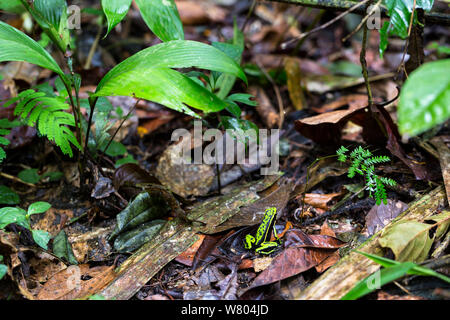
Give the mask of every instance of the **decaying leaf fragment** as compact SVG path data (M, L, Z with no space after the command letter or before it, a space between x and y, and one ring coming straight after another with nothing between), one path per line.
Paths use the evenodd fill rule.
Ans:
M409 220L401 221L396 222L382 233L379 242L381 246L390 248L394 253L397 261L403 262L406 261L421 262L425 260L428 256L431 246L435 240L440 238L447 230L450 224L450 211L446 210L440 214L432 216L426 219L427 223ZM434 227L436 230L430 237L430 232Z

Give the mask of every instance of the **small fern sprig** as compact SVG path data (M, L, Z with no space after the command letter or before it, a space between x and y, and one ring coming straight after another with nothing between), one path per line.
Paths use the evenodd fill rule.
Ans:
M21 92L17 97L11 99L4 104L5 107L17 102L13 115L19 116L29 126L36 127L41 135L45 136L59 147L63 153L72 157L73 155L71 144L80 150L82 149L74 134L68 126L75 127L75 121L73 115L64 111L69 109L69 105L65 103L65 98L57 96L54 97L48 96L43 92L29 89Z
M369 196L371 197L375 196L377 206L382 203L387 204L387 196L385 186L390 186L392 187L396 185L396 181L390 178L378 176L375 172L375 165L377 164L389 162L390 158L387 156L373 156L370 151L360 146L356 148L348 155L346 154L349 150L342 146L336 151L339 161L343 163L350 159L350 165L348 171L348 177L353 178L357 174L364 176L366 188L365 189L369 191Z
M1 145L5 146L10 144L10 142L5 136L9 134L11 132L10 128L11 129L20 125L20 123L16 121L10 121L7 119L0 119L0 145ZM0 148L0 163L6 158L6 154L5 150L1 147Z

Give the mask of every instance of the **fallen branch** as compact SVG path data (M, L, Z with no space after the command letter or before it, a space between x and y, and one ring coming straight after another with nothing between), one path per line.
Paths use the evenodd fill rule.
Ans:
M344 0L264 0L270 2L281 2L296 5L300 5L308 7L324 9L332 10L337 11L344 11L349 9L355 5L356 1ZM430 23L442 25L446 26L450 25L450 16L449 14L434 12L425 13L425 19L426 23ZM365 15L367 14L364 8L361 7L352 12L354 13ZM382 15L386 17L386 9L382 7Z

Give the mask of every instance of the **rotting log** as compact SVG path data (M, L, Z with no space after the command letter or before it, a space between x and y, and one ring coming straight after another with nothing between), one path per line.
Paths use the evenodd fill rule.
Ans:
M328 270L317 279L307 288L298 295L295 299L304 300L336 300L341 298L360 281L378 270L381 267L376 263L362 255L352 251L335 265ZM420 199L412 203L409 208L392 221L381 230L365 242L359 246L357 250L377 255L383 255L385 250L379 245L378 240L381 234L395 222L402 220L410 220L423 221L428 217L436 213L437 209L447 205L446 194L443 187L438 187Z
M349 9L359 1L341 0L265 0L259 2L281 2L290 4L294 5L298 5L315 8L325 9L337 11L344 11ZM437 24L446 26L450 25L450 15L445 13L433 12L429 12L425 13L425 23ZM364 6L362 6L354 10L353 13L362 14L366 14ZM386 12L385 8L382 8L382 12L383 16L386 16Z

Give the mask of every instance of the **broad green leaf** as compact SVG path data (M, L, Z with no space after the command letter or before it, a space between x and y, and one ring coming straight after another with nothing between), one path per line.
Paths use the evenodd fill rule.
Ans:
M442 228L441 225L446 226L450 223L450 211L445 211L442 215L431 217L426 220L432 220L436 219L436 224L431 224L414 221L399 221L394 224L383 232L378 240L381 246L390 248L393 252L395 254L396 260L401 262L406 261L422 262L426 259L432 244L436 236L436 232L431 238L428 232L435 227Z
M159 198L150 196L146 191L138 195L130 204L116 216L117 224L114 230L110 235L110 239L112 239L122 232L131 230L142 225L146 222L160 218L166 214L168 209L166 205L161 205L166 202L161 202Z
M3 204L12 205L20 203L20 200L19 195L9 188L3 185L0 185L0 204Z
M407 274L407 272L413 268L415 264L411 262L405 262L388 268L384 268L369 276L362 280L344 296L340 300L355 300L377 289L379 289L384 285L402 277ZM373 282L377 283L374 286ZM379 285L379 287L375 286Z
M121 143L116 141L112 141L108 148L105 152L107 155L113 157L123 155L127 152L126 147ZM103 150L105 148L109 141L105 141L104 145L102 145L100 149Z
M50 23L54 26L57 31L60 26L64 11L67 10L67 5L65 0L34 0L34 8Z
M38 169L32 169L34 168L30 169L25 169L19 172L17 177L23 181L34 184L40 181L40 176L38 173Z
M252 122L248 120L244 120L226 116L221 116L221 123L226 130L231 130L227 132L233 137L239 141L247 145L247 141L258 141L259 128Z
M8 269L6 265L0 264L0 280L2 279L7 272Z
M48 249L48 243L51 238L51 236L47 231L41 230L32 230L32 235L35 242L41 247L46 250Z
M12 207L5 207L0 209L0 229L4 228L8 225L12 223L16 223L22 226L30 228L29 227L29 225L26 221L26 211L20 208Z
M0 22L0 49L0 62L7 61L24 61L52 70L59 74L64 76L63 72L56 62L46 50L35 41L20 31L9 25L1 21Z
M108 23L108 27L107 34L104 36L106 37L109 33L126 15L130 7L132 0L102 0L101 2L103 10L107 19Z
M0 10L2 10L8 12L19 14L23 13L25 10L20 0L0 0Z
M35 202L31 204L28 208L27 215L30 216L34 214L37 214L42 213L48 210L51 206L52 205L46 202L40 201L39 202Z
M387 40L388 36L392 35L396 35L404 39L408 36L408 30L414 6L414 0L384 0L383 2L387 9L388 13L390 17L389 23L385 22L383 26L380 30L380 56L382 57L387 46ZM422 9L428 12L432 7L435 0L416 0L415 9Z
M74 256L72 247L64 230L61 230L55 237L53 240L53 252L57 257L62 258L63 258L71 264L74 265L78 264L78 262Z
M416 264L411 270L406 273L411 275L428 276L433 276L438 278L450 284L450 278L433 270L429 268L420 266ZM400 262L383 257L355 250L356 252L365 256L377 263L386 268L401 264Z
M384 53L387 48L388 44L388 34L389 22L387 21L385 21L381 29L379 30L380 36L379 53L381 58L383 58Z
M150 241L159 231L164 225L168 221L160 219L156 219L138 226L134 229L124 233L120 235L115 239L114 244L114 249L119 252L132 252L136 250L146 243Z
M23 5L53 42L57 45L61 52L65 53L70 41L70 35L68 27L67 14L67 3L63 0L36 0L32 3L30 3L26 0L21 0Z
M227 104L226 110L230 112L232 114L237 118L240 118L242 112L239 106L234 102L229 100L225 100L225 101Z
M259 104L255 101L250 99L255 97L251 96L253 95L241 93L235 93L237 94L233 94L227 97L227 100L231 100L232 101L242 103L251 106L256 106Z
M239 65L219 50L209 45L194 41L180 40L176 40L156 45L141 51L124 61L108 72L98 85L95 96L132 96L157 102L178 111L183 111L191 115L196 115L186 105L208 112L216 112L225 108L226 104L216 96L203 87L187 77L171 68L186 68L193 67L229 73L239 77L246 81L245 75Z
M412 136L419 134L437 125L446 121L450 116L450 59L443 60L426 63L411 73L409 77L403 86L400 96L400 100L398 108L398 121L400 133Z
M237 25L236 20L234 20L234 32L232 44L227 46L222 43L215 43L215 46L220 50L226 53L230 57L237 63L240 64L242 57L242 53L244 49L244 36L242 32ZM219 78L216 85L219 90L217 94L218 98L224 99L229 93L233 87L236 77L232 75L228 74L222 74Z
M147 25L158 38L165 42L172 40L183 40L184 38L183 26L176 6L174 0L154 0L150 1L146 0L136 0L136 2L139 7L142 16Z

